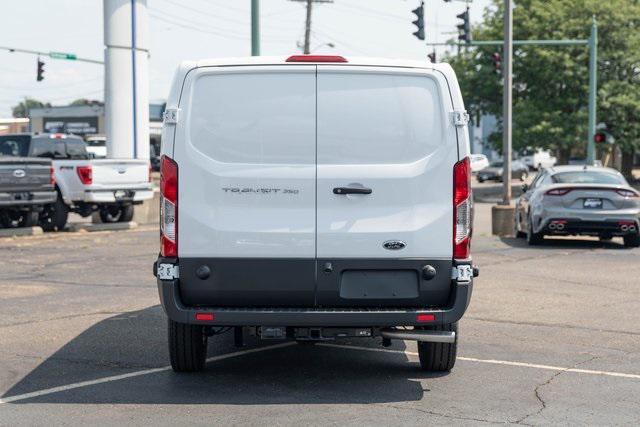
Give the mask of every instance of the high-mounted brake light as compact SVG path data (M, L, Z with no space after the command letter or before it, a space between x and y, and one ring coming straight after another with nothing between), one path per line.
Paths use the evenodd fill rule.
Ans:
M453 259L467 259L470 255L470 248L472 229L471 208L472 210L471 187L471 176L470 159L466 157L454 165L453 176L453 181L454 185L453 192L453 206L454 210L453 225Z
M178 233L177 214L178 216L178 164L172 159L164 155L161 158L160 197L160 225L161 255L165 257L177 257Z
M76 168L77 174L80 180L84 185L88 185L92 184L92 168L91 164L86 166L77 166Z
M50 134L50 138L53 139L66 139L66 134L58 133L52 133L54 134Z
M294 62L329 63L346 63L348 62L344 57L336 55L293 55L287 58L286 62Z

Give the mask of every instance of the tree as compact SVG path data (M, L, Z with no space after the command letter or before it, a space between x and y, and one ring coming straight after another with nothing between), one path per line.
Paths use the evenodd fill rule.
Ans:
M43 103L39 101L32 98L25 97L25 99L18 104L12 108L12 113L13 117L18 118L24 118L28 117L28 113L30 108L36 108L51 107L51 103Z
M640 1L614 0L606 2L595 0L519 0L514 11L514 39L588 39L592 16L597 18L599 31L597 120L608 124L623 153L623 173L629 175L633 153L640 148L640 61ZM515 149L522 149L529 146L549 148L557 151L561 161L566 161L571 154L584 155L586 150L588 103L588 50L586 46L514 46L514 113L513 140ZM468 108L473 113L495 114L501 124L502 102L501 75L495 71L491 55L497 51L501 53L500 47L477 47L448 58L458 75ZM494 5L485 10L484 21L473 29L474 40L502 40L502 1L495 0ZM502 144L498 134L490 138L498 150Z
M68 105L71 106L93 105L103 106L105 104L101 101L97 100L90 100L85 98L81 98L73 101Z

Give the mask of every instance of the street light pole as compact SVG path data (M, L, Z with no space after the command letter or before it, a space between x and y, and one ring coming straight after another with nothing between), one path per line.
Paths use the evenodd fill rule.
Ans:
M260 32L259 9L259 0L251 0L251 56L260 56Z
M593 16L589 41L589 93L588 116L588 130L587 153L587 164L593 164L595 160L595 147L596 119L597 81L597 46L598 40L597 25L595 17Z
M503 194L502 205L510 205L512 196L511 187L512 130L512 67L513 45L512 22L513 17L511 0L504 0L504 35L503 58L504 75L503 90L503 189Z

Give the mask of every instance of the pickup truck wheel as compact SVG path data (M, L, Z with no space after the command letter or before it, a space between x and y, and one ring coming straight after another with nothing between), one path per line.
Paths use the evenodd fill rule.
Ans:
M207 352L207 336L204 332L204 327L200 326L175 322L169 319L168 324L168 338L171 366L175 372L194 372L204 370Z
M44 231L62 231L65 227L68 219L69 209L59 195L54 204L47 205L39 215L39 224Z
M38 212L33 211L29 211L27 212L23 212L19 224L20 227L32 227L38 224L38 220L39 216Z
M134 209L134 205L107 205L100 208L99 214L102 222L104 223L127 222L131 221L133 217Z
M428 327L423 327L420 329L443 331L452 331L456 333L455 339L454 343L418 342L418 352L421 369L427 371L449 371L454 367L456 359L458 338L458 330L457 323L452 323L438 326Z
M630 234L623 236L624 244L625 247L640 247L640 234L636 233L637 234Z

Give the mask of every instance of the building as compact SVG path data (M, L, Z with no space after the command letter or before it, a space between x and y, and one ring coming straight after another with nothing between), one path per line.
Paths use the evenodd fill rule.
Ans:
M29 122L30 122L28 118L0 118L0 135L4 135L8 134L29 132Z

